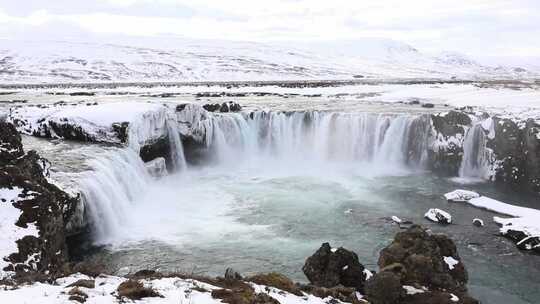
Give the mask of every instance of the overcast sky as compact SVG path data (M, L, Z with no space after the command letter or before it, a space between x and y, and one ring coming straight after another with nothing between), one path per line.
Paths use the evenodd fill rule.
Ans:
M0 38L32 39L38 38L68 39L75 36L82 40L86 36L105 36L113 34L154 36L170 34L196 38L262 41L321 40L352 39L362 37L388 38L408 43L425 52L435 52L445 50L460 51L475 57L482 56L540 56L540 0L380 0L376 1L360 0L98 0L94 1L62 0L0 0Z

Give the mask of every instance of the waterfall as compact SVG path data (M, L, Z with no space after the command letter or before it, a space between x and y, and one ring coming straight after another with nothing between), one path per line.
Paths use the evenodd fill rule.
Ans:
M85 172L79 182L81 195L86 215L92 225L95 236L96 242L101 243L105 243L108 237L112 237L121 231L122 225L125 224L125 215L127 214L132 202L141 194L148 185L151 178L138 154L130 149L115 149L108 152L104 155L90 161L87 163L93 170Z
M248 113L229 113L225 114L196 112L196 107L183 109L187 112L180 114L179 120L190 125L189 131L195 139L204 144L218 162L254 158L272 158L281 160L298 161L309 160L313 161L372 162L387 166L425 166L429 134L429 119L423 116L362 113L343 113L312 111L300 112L277 112L259 111Z
M185 170L187 166L180 136L178 123L176 119L173 115L168 114L167 118L165 122L166 126L168 139L169 139L170 153L173 166L176 171L180 171Z
M488 171L487 167L488 163L489 151L486 147L486 143L487 139L482 123L475 123L467 132L463 144L463 157L459 172L459 176L463 178L478 178L483 179L487 178Z
M167 137L169 141L171 160L175 170L179 171L186 168L186 163L179 133L180 127L178 124L176 117L168 108L163 107L158 111L150 111L142 114L129 125L128 130L129 148L139 153L141 147L161 137Z

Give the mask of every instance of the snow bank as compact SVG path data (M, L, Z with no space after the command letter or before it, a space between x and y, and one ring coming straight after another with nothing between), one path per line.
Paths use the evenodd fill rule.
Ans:
M33 224L28 224L28 228L23 228L15 225L19 218L22 210L15 208L12 204L20 200L23 195L23 189L18 187L13 187L12 189L4 188L0 188L0 279L11 274L1 270L9 264L3 259L11 254L18 251L16 241L28 235L38 236L38 232L37 227Z
M467 201L470 204L476 207L503 214L516 217L522 217L537 216L540 220L540 210L512 205L495 200L484 196L479 196L481 197L474 198Z
M502 235L508 235L512 231L521 233L521 236L516 236L517 245L524 248L529 250L534 249L540 249L540 210L531 208L517 206L509 204L484 196L478 196L463 201L475 207L505 215L511 216L513 218L504 218L496 216L493 218L495 222L501 225L500 231ZM454 197L450 194L463 190L456 190L445 195L445 197ZM528 244L536 244L534 245L526 245ZM483 226L483 221L480 222ZM523 243L528 243L520 246Z

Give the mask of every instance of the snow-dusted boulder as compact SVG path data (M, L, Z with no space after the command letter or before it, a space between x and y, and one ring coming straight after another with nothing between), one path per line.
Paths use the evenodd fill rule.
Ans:
M519 249L525 250L529 250L540 253L540 224L538 219L540 218L540 210L536 214L532 213L523 217L511 218L494 217L494 221L500 225L501 225L500 232L502 235L514 241Z
M312 285L329 288L341 285L347 287L353 287L359 290L363 290L366 275L364 266L360 263L357 255L353 252L343 248L333 248L327 243L323 243L319 249L311 256L307 258L302 270Z
M444 194L444 196L448 201L453 202L466 202L474 198L477 198L481 196L477 193L472 191L458 189L451 192Z
M474 218L472 222L474 226L479 227L483 227L484 225L484 221L482 219Z
M467 288L468 274L462 262L454 242L446 236L441 234L430 234L425 228L415 225L404 231L397 233L391 244L381 250L378 262L380 271L366 282L365 293L367 300L371 303L440 303L450 304L453 297L459 297L461 303L474 304L479 303L468 295Z
M437 208L433 208L429 210L425 213L424 217L434 222L442 224L451 224L452 220L452 219L451 215L447 212Z

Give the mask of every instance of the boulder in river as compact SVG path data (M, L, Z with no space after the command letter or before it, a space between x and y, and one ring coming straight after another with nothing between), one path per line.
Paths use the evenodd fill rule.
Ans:
M347 287L353 287L360 291L363 290L366 277L365 268L359 261L358 256L353 252L343 248L332 248L329 243L323 243L321 247L311 256L307 259L302 269L311 284L317 286L330 288L340 285Z
M451 224L452 220L452 219L451 215L447 212L437 208L431 208L433 209L429 209L425 214L426 215L423 216L431 221L442 224Z
M405 231L397 233L392 243L381 251L378 263L380 268L379 272L366 282L365 291L368 300L373 304L449 303L479 303L467 294L466 284L468 280L467 272L460 258L455 245L453 241L444 235L430 234L420 226L415 225Z

